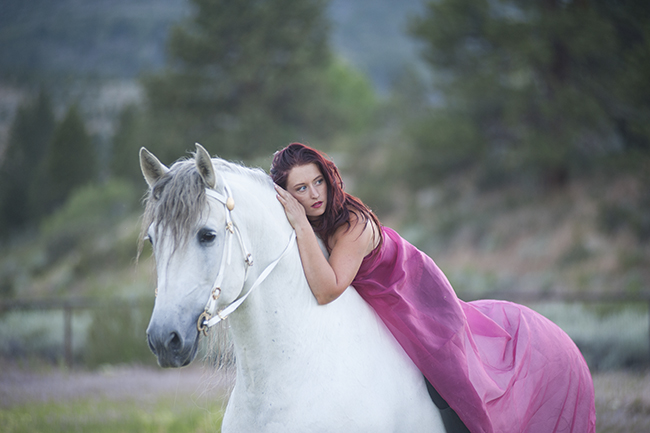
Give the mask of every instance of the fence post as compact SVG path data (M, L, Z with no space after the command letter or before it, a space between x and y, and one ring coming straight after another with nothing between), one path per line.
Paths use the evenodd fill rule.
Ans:
M64 306L64 360L65 364L68 368L72 368L73 364L73 360L72 341L73 338L72 333L72 307L68 302Z

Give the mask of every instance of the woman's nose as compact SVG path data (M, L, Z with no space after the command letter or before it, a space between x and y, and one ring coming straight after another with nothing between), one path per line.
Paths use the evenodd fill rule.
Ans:
M311 198L318 198L319 195L317 189L313 187L311 187L310 190Z

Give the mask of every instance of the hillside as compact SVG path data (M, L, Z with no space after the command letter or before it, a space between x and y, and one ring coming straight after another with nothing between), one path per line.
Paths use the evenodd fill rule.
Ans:
M621 197L632 197L642 186L634 181L622 179L605 188L595 183L575 182L569 189L538 197L523 197L514 190L488 194L478 194L461 181L423 192L413 198L414 214L407 218L396 214L379 216L385 223L392 226L432 257L446 273L461 299L469 300L495 296L525 302L562 326L579 344L592 368L605 369L648 364L647 304L557 303L562 299L596 299L602 296L622 296L631 299L647 295L650 278L650 247L629 227L606 232L598 208L620 204ZM140 193L121 183L110 183L104 186L82 190L62 209L45 221L40 235L20 238L0 249L0 291L3 297L23 299L37 298L74 297L152 301L156 278L148 249L136 263L140 208L136 200ZM28 340L33 347L20 350L50 353L61 337L57 326L42 330L40 317L18 331L15 321L24 322L22 316L6 316L0 323L0 353L11 349L16 333L35 333ZM134 320L139 324L132 344L145 360L152 361L141 338L150 310L146 308L135 316L108 316L99 321L102 330L108 320L122 320L126 326ZM77 347L81 350L90 329L87 315L76 318ZM122 330L112 338L123 339ZM82 351L77 356L81 357L94 352ZM2 335L12 329L14 334ZM400 202L404 197L394 196Z
M461 297L471 299L499 292L503 297L510 293L515 298L523 293L539 294L553 297L607 294L635 296L646 292L650 284L650 246L621 215L618 221L605 221L601 209L620 206L621 197L632 198L641 188L640 182L630 179L621 179L607 187L583 181L575 182L566 190L540 197L529 198L519 196L516 191L502 191L479 195L466 185L447 185L421 192L412 198L414 207L408 215L389 214L380 216L385 223L395 227L413 243L433 257L448 275ZM139 226L139 206L134 199L138 195L125 184L111 183L103 186L86 188L75 195L67 205L42 223L42 235L18 239L0 249L0 291L4 296L24 298L61 295L116 296L130 297L147 295L152 284L147 250L139 263L135 263ZM95 212L81 211L93 207Z
M515 298L522 293L532 293L547 297L592 298L599 295L636 296L650 288L650 249L647 242L648 235L630 220L644 217L641 209L636 216L625 216L620 210L635 202L644 187L638 179L622 178L612 182L578 180L571 183L567 188L541 196L523 197L515 189L479 194L466 187L453 203L443 202L437 203L425 194L421 196L418 223L412 228L415 240L437 260L455 282L456 289L471 299L490 292L512 293Z
M0 7L0 76L15 78L16 74L27 74L45 81L48 77L87 76L111 78L136 78L141 72L159 69L165 65L167 36L170 28L188 16L191 11L191 3L186 0L96 0L81 2L73 0L60 0L56 2L37 0L26 2L19 0L5 0ZM371 76L378 86L385 89L405 65L417 61L416 43L407 36L408 17L421 9L421 0L409 0L396 3L389 0L373 1L359 1L331 0L327 10L331 22L332 46L337 53Z
M55 2L36 0L28 2L16 0L5 0L0 8L0 41L3 47L0 51L0 68L5 78L14 78L16 74L27 74L33 78L46 81L54 78L94 76L110 78L135 78L140 72L163 67L165 59L165 43L170 26L187 15L188 3L184 0L97 0L80 2L72 0L62 0Z

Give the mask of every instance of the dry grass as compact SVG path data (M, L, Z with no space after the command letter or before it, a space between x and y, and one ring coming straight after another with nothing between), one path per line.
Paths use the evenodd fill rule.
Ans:
M631 214L617 214L610 230L603 227L603 207L621 206L622 197L636 197L640 194L630 192L631 187L616 182L603 188L585 181L575 181L566 189L546 194L526 196L519 191L500 190L490 193L477 194L467 186L458 186L459 192L442 203L418 201L418 231L413 233L412 240L426 252L451 276L467 274L490 276L472 284L466 280L452 281L457 292L488 292L496 290L512 290L518 292L553 292L558 294L587 292L636 294L650 286L650 245L635 229L635 221ZM632 207L634 215L642 215L642 208ZM412 234L404 229L404 235Z
M597 433L645 433L650 432L650 372L622 372L605 372L594 375L594 382L596 393Z

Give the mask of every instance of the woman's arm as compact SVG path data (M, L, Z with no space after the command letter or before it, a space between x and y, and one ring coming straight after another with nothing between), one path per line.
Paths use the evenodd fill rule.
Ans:
M354 214L351 215L351 228L347 230L347 223L340 227L330 240L331 251L329 260L325 258L319 246L317 238L301 204L286 191L276 186L279 201L283 204L289 221L296 231L298 247L305 274L311 289L319 304L326 304L338 298L352 282L358 271L365 256L372 251L374 238L372 225L363 220L358 220Z

